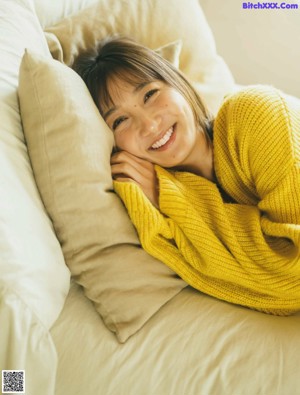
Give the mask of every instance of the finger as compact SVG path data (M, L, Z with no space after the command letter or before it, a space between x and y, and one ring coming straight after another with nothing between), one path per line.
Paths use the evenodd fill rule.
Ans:
M153 166L152 162L149 161L136 156L126 151L119 151L121 152L114 153L111 157L111 163L116 163L126 161L131 161L132 163L135 162L139 164L147 167L148 166Z
M123 177L129 178L133 180L139 184L142 180L142 174L138 169L127 162L123 162L125 163L118 163L111 166L111 170L113 178L115 179L118 177Z
M154 167L154 166L151 162L144 160L142 160L130 154L128 155L125 151L123 154L115 155L111 158L111 165L123 165L126 172L131 170L131 167L136 169L136 171L147 177L148 177L155 172Z
M125 151L120 151L111 155L111 161L118 162L120 162L128 160L132 158L133 160L135 157L135 156Z
M147 170L141 167L137 167L128 162L124 162L122 163L118 163L111 166L112 175L115 180L118 177L125 177L130 178L138 184L143 188L149 188L157 183L157 179L155 170L153 168L153 171Z
M124 182L130 182L136 184L136 182L130 178L129 178L125 176L120 175L115 177L114 178L115 181Z

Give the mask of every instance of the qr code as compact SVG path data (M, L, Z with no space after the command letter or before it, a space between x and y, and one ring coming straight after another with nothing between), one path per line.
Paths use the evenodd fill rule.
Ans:
M5 394L15 393L20 394L25 393L25 371L23 370L2 370L2 393Z

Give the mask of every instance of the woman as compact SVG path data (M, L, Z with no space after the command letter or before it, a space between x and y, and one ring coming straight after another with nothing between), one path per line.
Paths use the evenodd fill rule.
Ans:
M116 151L112 154L111 165L115 189L123 201L139 234L142 245L148 252L168 265L192 286L201 291L224 300L277 315L288 315L300 310L300 108L288 103L281 93L271 87L253 86L226 98L214 122L205 107L199 96L184 76L156 53L127 39L113 38L101 43L96 50L77 59L74 68L84 79L100 112L115 135Z

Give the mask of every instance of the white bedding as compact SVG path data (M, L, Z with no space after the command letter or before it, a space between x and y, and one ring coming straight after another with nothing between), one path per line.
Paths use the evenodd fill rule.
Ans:
M300 352L300 314L289 318L271 316L224 303L202 294L188 287L170 301L136 334L123 345L119 344L114 336L107 330L89 302L75 284L73 284L64 309L60 317L51 331L58 353L57 395L102 394L111 395L300 395L300 378L299 374Z
M82 289L72 281L69 292L69 275L60 246L41 200L33 175L22 130L17 91L19 66L26 47L50 57L42 29L97 0L0 0L0 100L0 355L0 369L21 369L26 371L26 395L264 395L300 395L300 313L291 317L274 317L219 301L187 287L168 302L135 334L125 344L120 344L113 332L107 329L92 303L84 295Z

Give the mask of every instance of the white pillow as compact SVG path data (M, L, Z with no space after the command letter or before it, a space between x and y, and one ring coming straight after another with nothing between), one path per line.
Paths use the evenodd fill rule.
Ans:
M151 0L147 1L133 0L129 1L115 0L98 0L95 4L69 17L64 19L54 26L46 28L47 32L55 35L61 47L63 54L63 60L67 65L71 65L78 54L87 48L95 46L98 40L112 34L120 34L130 36L139 42L153 49L178 40L182 40L182 50L180 56L180 68L194 84L212 112L216 113L224 97L233 87L234 83L233 78L225 62L217 53L213 35L200 6L198 0L187 0L183 1L173 0Z
M43 29L56 23L62 19L83 9L98 1L96 0L55 0L57 1L49 0L33 0L34 6L39 20Z
M27 369L27 393L38 393L42 390L44 394L54 394L56 353L48 331L57 318L63 306L69 287L69 271L65 265L60 246L53 231L52 224L46 214L35 183L23 135L17 96L18 72L25 47L33 48L40 53L50 57L42 30L29 0L1 0L0 5L0 162L0 319L1 324L0 349L0 369Z

